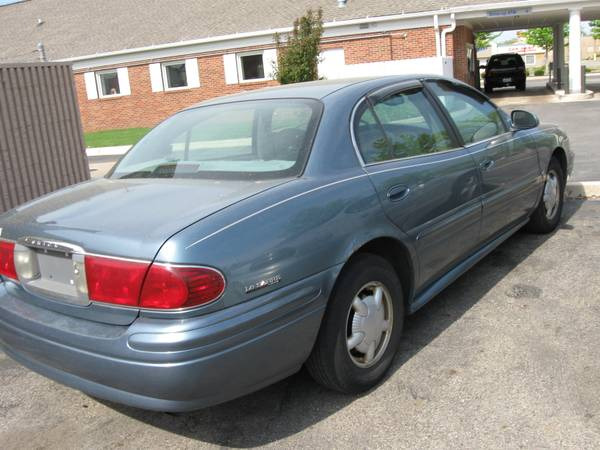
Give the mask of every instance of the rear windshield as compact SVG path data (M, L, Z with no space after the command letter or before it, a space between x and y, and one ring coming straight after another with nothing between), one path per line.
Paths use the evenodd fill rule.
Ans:
M192 178L255 179L297 176L301 174L306 161L322 109L321 103L315 100L303 99L284 99L237 102L196 108L178 113L157 126L127 153L111 172L109 178Z
M495 56L492 56L489 62L489 66L497 68L502 68L517 67L525 64L524 63L520 55L499 55Z

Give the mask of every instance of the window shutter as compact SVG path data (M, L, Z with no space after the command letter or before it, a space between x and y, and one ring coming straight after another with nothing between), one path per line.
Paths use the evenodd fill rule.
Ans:
M237 84L238 80L237 59L235 54L225 54L223 57L225 77L226 84Z
M119 85L119 90L121 95L130 95L131 93L127 67L117 68L117 73Z
M200 81L199 76L198 63L196 58L192 58L190 59L186 59L185 62L186 74L188 87L195 88L200 86Z
M86 90L88 100L98 99L98 94L96 84L96 80L94 72L85 72L84 75L84 79Z
M160 92L164 90L163 85L161 63L153 63L149 65L149 69L151 84L152 92Z
M274 69L277 65L277 49L266 49L263 53L263 63L265 78L269 79L273 79L275 75L274 73Z

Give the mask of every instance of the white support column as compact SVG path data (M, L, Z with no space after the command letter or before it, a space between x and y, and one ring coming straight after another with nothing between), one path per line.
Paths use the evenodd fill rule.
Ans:
M561 24L555 24L553 27L553 80L556 84L562 72L563 72L564 62L564 30L562 22ZM563 90L567 86L562 86Z
M569 26L569 92L573 94L582 93L581 63L581 13L580 9L570 9Z

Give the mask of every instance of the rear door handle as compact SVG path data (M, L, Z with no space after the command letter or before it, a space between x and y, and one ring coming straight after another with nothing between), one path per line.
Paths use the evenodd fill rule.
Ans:
M494 166L495 162L496 161L490 160L484 160L480 165L481 170L484 171L488 171Z
M407 197L410 191L410 187L403 185L398 185L390 188L387 193L387 197L391 202L399 201Z

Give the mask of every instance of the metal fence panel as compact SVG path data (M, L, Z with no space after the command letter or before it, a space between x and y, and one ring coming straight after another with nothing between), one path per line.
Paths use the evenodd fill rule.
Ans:
M64 63L32 63L22 64L0 65L0 213L27 201L60 188L86 180L90 178L71 66Z

